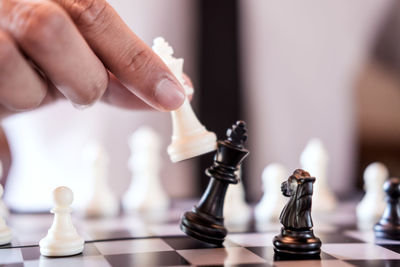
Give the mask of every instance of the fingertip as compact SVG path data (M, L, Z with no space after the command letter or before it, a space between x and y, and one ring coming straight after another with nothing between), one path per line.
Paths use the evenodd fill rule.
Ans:
M157 84L154 96L156 101L158 105L161 110L169 111L178 109L183 103L186 97L185 93L183 88L175 82L167 78L164 78Z

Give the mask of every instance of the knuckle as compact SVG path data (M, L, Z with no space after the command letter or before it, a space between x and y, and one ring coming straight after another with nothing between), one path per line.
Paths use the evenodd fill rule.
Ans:
M69 9L72 17L78 24L83 25L90 26L103 23L102 18L106 17L104 14L107 9L108 3L104 0L74 0L69 4L71 5Z
M81 105L91 105L101 98L102 94L103 95L107 88L108 84L108 79L106 75L104 78L98 79L89 86L85 87L84 88L84 89L80 91L78 97L75 97L74 103Z
M13 92L6 92L2 89L2 101L4 106L8 107L8 109L16 111L25 111L34 109L38 107L43 101L46 95L46 89L44 88L33 87L32 85L27 85L22 91L21 88L7 88Z
M153 61L153 57L154 55L145 48L131 48L126 54L122 53L122 57L120 60L120 65L125 69L134 73L137 72L145 71L146 69L151 67L151 62Z
M34 48L47 50L48 47L52 45L52 40L55 40L60 33L67 24L68 22L68 18L61 8L50 2L39 2L23 12L21 16L17 35L18 35L21 41Z

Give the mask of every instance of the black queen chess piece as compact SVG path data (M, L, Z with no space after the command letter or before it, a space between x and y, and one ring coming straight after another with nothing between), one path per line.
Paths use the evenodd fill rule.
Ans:
M281 189L284 196L291 197L283 209L280 216L280 221L283 226L279 235L275 236L273 240L274 250L277 257L296 257L305 258L310 257L312 258L319 257L320 252L321 242L319 238L314 236L313 229L312 230L313 224L311 214L312 199L313 191L313 184L317 178L311 177L309 173L298 168L288 179L288 180L282 183Z
M375 236L378 238L383 238L396 240L400 240L400 204L399 200L400 194L400 178L391 178L384 183L383 188L386 194L386 199L387 205L383 214L379 222L374 226Z
M244 148L243 144L247 138L247 131L245 121L238 121L231 128L227 130L227 136L226 140L217 142L217 151L214 157L213 165L205 170L205 174L210 177L209 183L198 204L194 206L192 210L184 213L181 219L180 227L183 232L192 237L205 242L220 246L224 241L227 231L224 225L223 210L225 195L229 184L237 184L240 180L236 173L243 160L250 152Z

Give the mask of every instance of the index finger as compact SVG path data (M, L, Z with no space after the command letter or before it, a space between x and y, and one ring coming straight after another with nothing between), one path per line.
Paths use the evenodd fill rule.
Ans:
M165 64L162 61L141 39L137 37L123 21L112 7L104 0L52 0L62 6L69 14L90 46L109 70L118 78L125 87L144 101L155 108L162 110L173 110L178 108L182 104L185 97L184 90Z

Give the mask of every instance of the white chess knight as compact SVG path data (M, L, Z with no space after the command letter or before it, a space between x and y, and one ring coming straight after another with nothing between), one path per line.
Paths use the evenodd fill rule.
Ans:
M242 181L237 184L229 185L226 195L224 205L224 220L227 225L244 225L250 220L251 216L251 209L245 201L245 192ZM238 174L241 178L241 172L239 169Z
M129 144L131 151L131 156L128 163L128 166L131 171L132 175L131 183L127 191L123 197L122 202L123 208L125 212L130 213L138 212L149 217L147 219L157 219L158 216L162 217L164 212L168 210L170 203L170 199L163 189L160 176L161 160L160 152L161 148L161 140L157 133L149 127L143 126L134 132L129 140Z
M4 218L2 217L0 217L0 245L2 245L10 243L12 238L12 232L8 226L7 226ZM0 184L0 198L2 197L3 193L3 188Z
M117 216L119 212L119 202L112 192L109 186L108 181L109 159L103 146L94 141L87 144L83 152L84 159L91 169L91 178L93 191L91 197L84 210L84 215L88 217L110 217Z
M367 166L364 172L363 179L364 177L364 184L365 194L361 202L357 205L356 212L358 221L362 223L376 223L382 215L384 211L386 204L384 200L385 196L383 188L383 185L386 179L388 179L389 174L387 169L385 165L378 162L374 162Z
M278 219L283 208L287 201L287 200L282 194L280 189L282 183L286 180L289 175L289 173L283 165L276 163L268 164L263 171L262 176L263 188L264 194L262 198L255 208L254 213L255 218L258 223L266 223L278 220Z
M0 185L0 193L1 191L0 198L0 217L4 219L7 219L9 215L9 211L2 198L3 192L3 188L1 184ZM1 160L0 162L0 180L2 179L3 175L3 168Z
M206 153L216 149L216 136L214 133L207 131L205 127L200 123L191 106L187 97L186 97L181 107L176 110L171 112L173 128L172 141L167 150L172 162L176 162ZM185 89L188 96L190 94L194 91L184 83L183 72L183 58L173 58L173 48L161 37L159 37L154 39L152 50L162 59Z
M327 170L329 159L328 153L321 140L314 138L309 141L301 155L300 160L301 165L304 170L310 173L310 175L316 177L316 180L314 185L313 204L313 211L331 211L335 209L337 205L337 200L333 193L329 188L327 178Z
M62 186L56 188L53 192L53 199L55 206L51 211L54 215L53 222L46 237L40 240L39 245L41 254L45 256L67 256L79 254L84 250L84 242L83 237L79 236L72 222L71 214L72 210L70 206L73 201L73 192L67 187Z

